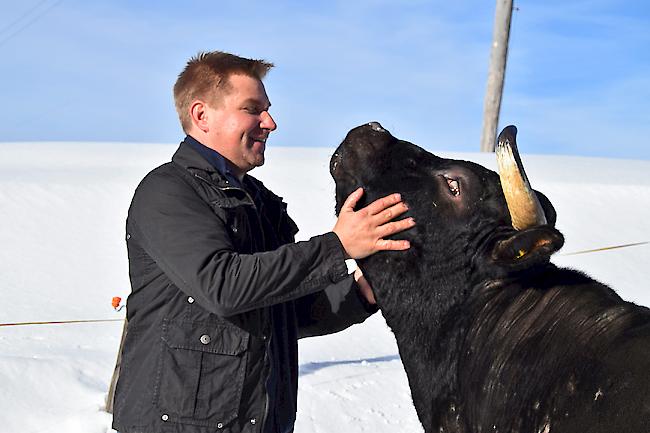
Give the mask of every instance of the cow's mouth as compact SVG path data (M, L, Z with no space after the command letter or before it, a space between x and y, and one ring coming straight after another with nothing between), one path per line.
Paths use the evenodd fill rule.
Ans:
M459 179L452 178L446 175L442 175L446 181L449 190L452 196L457 197L460 195L460 184L458 180Z
M356 178L349 172L345 166L344 161L344 157L343 152L339 149L337 149L331 158L330 163L330 173L333 178L337 183L346 181L356 181Z
M330 174L336 179L337 168L338 168L342 158L338 150L336 151L335 151L331 158L330 163Z

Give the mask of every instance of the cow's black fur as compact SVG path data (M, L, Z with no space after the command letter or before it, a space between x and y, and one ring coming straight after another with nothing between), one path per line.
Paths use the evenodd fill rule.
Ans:
M474 163L440 158L410 143L397 139L374 122L351 130L332 158L331 171L336 183L337 213L348 194L359 186L365 187L365 204L394 191L401 193L417 226L395 237L410 239L412 246L407 252L383 252L359 261L387 321L395 335L408 378L417 413L427 433L436 432L561 432L650 432L650 310L624 301L610 288L577 271L558 268L549 262L549 257L563 245L563 236L554 228L555 212L550 202L538 192L549 224L521 231L513 230L497 173ZM461 193L456 197L450 190L445 176L459 181Z

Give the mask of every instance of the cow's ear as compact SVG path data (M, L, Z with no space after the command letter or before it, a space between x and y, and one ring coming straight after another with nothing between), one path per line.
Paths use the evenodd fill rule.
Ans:
M542 207L546 216L547 224L551 226L555 226L557 215L553 205L550 201L544 194L540 192L535 190L535 192Z
M510 271L516 271L533 267L548 262L551 255L560 249L564 243L563 235L553 227L548 225L545 225L519 231L515 231L506 237L502 237L494 243L491 253L491 258L493 263Z

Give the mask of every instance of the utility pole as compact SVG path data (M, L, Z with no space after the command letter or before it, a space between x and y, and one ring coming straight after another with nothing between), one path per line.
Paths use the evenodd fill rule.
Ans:
M493 34L493 41L491 51L487 88L484 105L484 115L481 142L481 152L494 152L495 148L499 116L504 83L508 48L508 44L513 5L513 0L497 0Z

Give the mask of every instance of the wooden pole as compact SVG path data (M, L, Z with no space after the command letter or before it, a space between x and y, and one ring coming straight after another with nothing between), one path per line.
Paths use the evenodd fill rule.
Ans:
M500 109L504 83L508 48L508 44L513 5L513 0L497 0L493 34L493 41L491 51L487 88L484 105L484 115L481 142L481 152L494 152L495 148Z
M113 414L114 400L115 388L117 381L119 377L122 358L121 357L123 347L127 332L128 323L126 319L124 319L124 324L120 343L115 366L113 374L111 379L107 396L106 401L106 412Z

